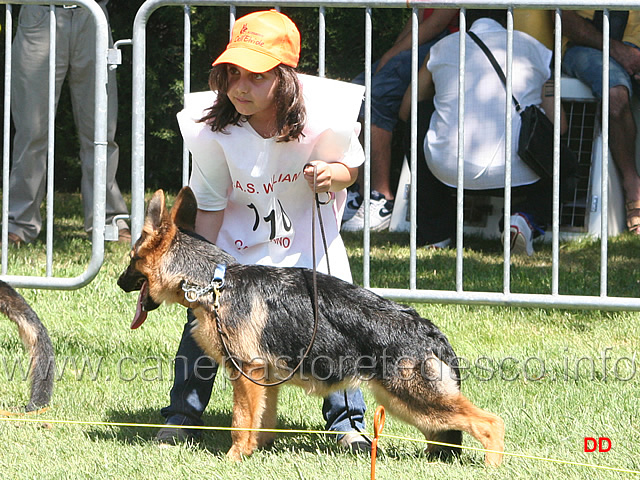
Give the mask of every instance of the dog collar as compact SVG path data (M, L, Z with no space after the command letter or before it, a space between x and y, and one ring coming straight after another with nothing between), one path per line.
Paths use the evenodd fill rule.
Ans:
M215 269L214 274L214 276L212 282L214 283L218 283L218 288L221 289L223 288L225 282L226 266L225 264L218 264Z
M226 264L218 264L214 271L214 275L210 283L204 287L199 287L185 281L182 285L182 289L186 300L191 303L197 301L200 297L213 291L216 293L216 302L220 291L224 288L226 269Z

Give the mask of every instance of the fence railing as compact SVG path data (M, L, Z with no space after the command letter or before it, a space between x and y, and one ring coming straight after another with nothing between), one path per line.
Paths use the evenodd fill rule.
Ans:
M413 146L408 161L411 167L409 200L409 255L407 259L409 278L407 288L377 288L372 285L371 252L371 235L368 229L370 217L365 217L363 272L363 284L386 297L403 301L583 308L640 310L640 299L610 296L607 290L608 278L608 199L610 166L608 144L609 124L608 120L609 102L608 89L603 90L602 109L599 170L601 215L600 224L600 281L598 295L566 295L560 293L559 258L560 220L559 179L554 177L554 203L551 241L552 259L550 288L548 293L532 294L511 292L512 261L508 241L503 252L503 283L501 292L469 291L464 290L464 209L466 200L458 187L457 208L457 236L455 270L455 288L451 290L417 289L416 201L417 123L417 104L413 100L411 111L411 138ZM229 28L236 17L236 6L263 8L273 8L273 3L265 1L149 0L142 4L134 20L133 38L132 151L132 186L131 227L134 240L141 233L144 219L145 167L145 142L146 26L153 12L162 7L182 7L184 18L184 93L190 93L191 77L190 51L191 43L191 6L229 6ZM325 75L327 8L362 9L365 38L365 87L364 146L366 158L363 191L368 192L371 186L370 158L371 154L371 87L373 30L372 13L375 8L410 9L413 28L412 71L414 99L418 67L417 56L418 8L461 8L460 21L463 40L467 8L486 7L485 1L467 1L409 2L397 0L376 1L324 1L298 0L279 2L279 6L318 8L318 74ZM96 19L96 57L105 60L96 62L96 79L95 176L94 181L95 199L105 199L106 143L106 107L106 97L108 37L108 24L101 9L91 0L76 0L60 2L49 2L51 18L55 17L55 5L74 4L90 10ZM90 282L98 272L104 258L105 210L104 201L96 201L94 206L91 259L86 271L75 278L56 278L52 276L52 241L47 235L47 277L29 277L6 275L8 205L3 200L2 213L2 278L17 286L40 288L78 288ZM491 7L508 9L508 43L513 33L513 10L520 8L548 9L555 13L555 124L559 125L562 80L560 74L562 26L560 9L605 8L603 26L605 33L603 56L608 59L609 10L640 8L636 1L564 1L561 6L554 2L531 0L520 2L498 0L491 2ZM10 146L11 37L13 18L11 5L48 4L39 0L16 0L9 2L0 0L6 7L5 38L5 80L3 156L3 197L7 198L8 186ZM47 203L47 232L53 232L53 188L50 184ZM504 211L509 213L511 202L511 179L508 173L505 179ZM183 151L183 184L188 183L190 162L188 150ZM459 88L465 82L464 42L461 42ZM507 158L510 158L511 111L507 108ZM511 66L510 60L507 69L507 90L504 101L510 102ZM555 168L558 172L559 127L555 128ZM459 151L459 188L462 184L464 151ZM608 84L608 62L604 62L603 80ZM53 138L49 142L49 158L53 161ZM369 196L364 194L365 210L368 211ZM460 115L464 116L464 102L460 102ZM49 176L53 174L53 164L49 165Z
M507 305L616 310L616 309L640 310L640 299L610 296L607 291L608 215L607 209L609 188L608 115L602 115L601 194L601 208L600 295L564 295L559 293L559 181L558 177L560 125L561 77L561 8L605 8L603 57L609 58L609 9L632 9L640 7L636 2L628 1L602 2L564 1L561 6L554 2L538 1L515 2L498 0L491 2L491 8L508 8L508 46L513 34L513 8L549 9L555 11L555 155L554 200L552 235L552 277L550 292L542 295L511 292L511 255L509 242L505 242L502 292L465 291L463 287L464 271L463 265L464 229L463 215L464 199L461 188L463 176L463 151L459 152L459 172L457 205L456 285L454 291L418 289L416 285L416 183L417 107L416 102L418 9L423 7L436 8L461 8L460 19L461 39L465 38L466 8L487 7L486 1L455 2L451 1L408 2L391 0L374 2L368 1L326 1L322 2L298 0L291 2L279 2L279 6L319 7L319 74L324 75L326 21L324 7L353 8L363 9L365 26L365 89L364 146L366 157L363 191L370 191L371 113L370 101L372 53L372 9L379 7L392 8L410 8L413 28L412 69L413 99L411 113L411 142L413 146L409 160L411 173L409 204L410 227L409 286L403 289L375 288L371 287L369 217L365 216L363 284L386 297L401 301ZM235 18L235 5L271 8L273 3L261 1L249 2L150 0L144 3L136 16L134 24L133 75L133 114L132 229L135 238L142 228L144 204L144 153L146 24L151 14L159 8L169 6L183 6L185 23L185 94L189 92L190 79L189 42L190 6L229 6L230 26ZM511 202L510 166L505 180L504 211L509 213ZM511 110L507 108L506 157L511 158ZM460 85L465 81L464 56L464 40L461 40ZM510 103L511 81L511 59L508 61L506 102ZM609 97L606 87L602 100L602 112L609 112ZM603 62L606 66L603 72L604 85L608 85L608 62ZM184 183L187 183L188 152L184 154L185 170ZM369 195L364 194L365 210L368 212ZM460 118L464 116L464 102L460 101Z
M5 49L4 106L3 127L2 214L1 247L2 274L0 278L17 287L61 289L75 289L88 284L98 273L102 265L104 257L106 170L107 162L107 90L108 72L107 67L109 28L105 15L100 6L93 0L78 0L49 2L40 0L0 0L0 4L5 4L5 26L4 31ZM94 166L93 188L95 201L93 207L92 248L90 260L85 271L76 277L65 278L53 276L53 250L54 160L54 145L56 38L56 6L64 5L78 5L88 10L95 20L96 55L95 78L95 98L86 101L95 101ZM14 18L12 5L49 5L50 40L49 45L49 128L47 151L46 238L46 276L23 276L7 274L8 250L9 175L11 148L10 122L11 114L12 50L11 52Z

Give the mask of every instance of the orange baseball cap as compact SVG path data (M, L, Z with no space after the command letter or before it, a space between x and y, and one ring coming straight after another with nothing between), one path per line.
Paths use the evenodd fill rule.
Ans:
M255 73L262 73L272 69L281 63L293 67L297 67L300 51L300 34L295 24L285 15L274 10L250 13L236 20L233 27L231 39L225 51L213 62L214 66L223 63L231 63Z

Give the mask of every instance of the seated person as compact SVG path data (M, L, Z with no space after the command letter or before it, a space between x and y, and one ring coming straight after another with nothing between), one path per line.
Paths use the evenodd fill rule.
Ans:
M370 227L372 231L381 231L387 229L390 223L394 202L394 192L391 185L392 143L393 133L398 120L398 112L404 93L411 81L412 37L412 22L410 18L392 46L372 67L371 90L371 162ZM457 9L422 9L419 14L418 37L418 63L422 63L432 45L452 32L457 31L458 15ZM364 227L364 219L365 211L357 183L353 188L343 216L343 231L362 231ZM365 72L361 72L352 82L365 86ZM359 185L363 185L362 167L359 176ZM364 122L364 103L360 114Z
M457 182L458 122L459 33L454 33L434 45L419 72L418 101L420 106L418 131L419 145L424 141L424 148L418 148L418 184L417 233L419 243L429 247L443 248L449 245L456 232L456 200L453 194ZM466 66L464 134L464 189L504 195L506 98L505 87L486 55L468 35L466 41ZM510 230L511 251L515 254L520 253L533 254L533 238L543 232L542 228L551 222L552 206L552 180L541 179L517 155L517 144L520 130L521 120L512 102L508 102L512 110L512 210ZM512 90L523 108L532 104L541 105L549 117L553 119L553 88L548 82L551 76L550 64L552 52L532 37L519 31L513 31ZM506 72L506 10L468 10L467 21L472 30L487 46ZM407 121L410 109L410 91L406 92L400 114L401 119Z
M633 234L640 235L640 179L636 165L636 126L631 105L631 95L637 91L640 78L640 11L611 11L609 15L610 30L609 93L609 114L610 118L609 145L612 158L621 173L624 192L628 230ZM603 42L602 25L602 11L593 12L588 10L574 11L567 10L562 13L563 32L570 42L563 57L563 73L579 79L590 87L596 98L602 98L603 91L602 76L602 46Z

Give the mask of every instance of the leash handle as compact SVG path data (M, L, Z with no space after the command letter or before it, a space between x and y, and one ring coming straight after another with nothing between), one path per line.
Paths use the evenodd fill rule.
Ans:
M317 165L308 162L303 168L303 170L310 166L313 170L313 190L314 204L312 210L312 246L313 266L314 276L317 269L316 240L316 215L317 217L320 228L327 268L327 274L331 275L330 263L328 253L328 248L322 215L321 206L329 204L331 201L331 195L327 202L321 202L317 190Z

